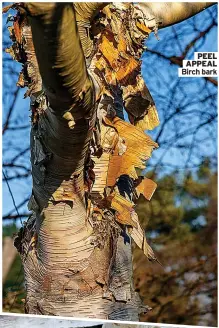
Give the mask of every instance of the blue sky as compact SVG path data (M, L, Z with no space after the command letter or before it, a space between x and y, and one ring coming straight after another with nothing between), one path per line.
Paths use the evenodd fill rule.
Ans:
M183 81L178 82L178 66L172 65L161 59L154 60L154 56L147 52L143 54L142 69L142 73L147 85L153 96L160 116L161 124L165 114L165 109L168 101L182 105L185 100L185 93L190 95L191 99L195 99L199 100L213 90L211 84L205 88L202 88L202 82L201 78L182 78ZM159 51L168 56L177 56L181 54L181 48L185 47L199 32L199 30L203 30L207 25L212 13L218 9L214 6L207 11L202 13L187 21L159 31L158 33L160 40L159 42L152 33L147 41L147 48ZM3 141L3 162L7 162L21 150L29 146L29 129L24 129L19 132L15 131L6 132ZM25 89L20 89L19 94L12 117L13 127L17 124L24 125L29 125L29 99L23 99ZM151 167L160 158L164 156L162 163L173 163L177 165L181 163L187 155L180 149L173 148L167 149L162 147L155 152L150 162ZM15 91L16 76L9 71L3 71L3 92L5 96L3 100L3 124L9 106L11 102L10 92ZM10 180L9 182L17 205L22 202L24 198L28 197L31 193L31 176L24 180ZM205 40L198 43L198 51L217 51L217 28L215 27L208 34ZM3 185L3 215L7 213L13 209L13 203L5 182ZM203 142L202 149L203 155L216 153L216 145L211 143L208 145ZM27 151L18 163L29 167L29 154ZM180 45L171 43L170 38L174 36L175 31L180 32L179 41ZM160 127L149 133L154 139L158 135ZM170 90L177 88L173 99L169 99ZM13 67L18 73L20 69L20 64L14 62ZM188 53L187 59L193 58L194 48ZM205 131L203 130L200 134L199 138L205 139ZM196 104L190 105L187 109L196 110ZM193 117L192 121L188 121L186 124L190 125L194 123L197 118ZM183 122L177 121L179 131ZM168 135L168 125L163 137ZM22 207L19 211L26 211L26 207ZM2 58L8 58L9 55L4 54ZM189 143L192 137L188 136L187 141ZM195 154L192 161L196 162ZM202 106L200 100L198 107ZM3 24L6 22L4 16ZM196 31L193 28L195 23ZM7 34L2 36L7 38ZM206 107L206 102L202 105ZM181 84L177 87L177 83ZM7 174L11 174L10 170ZM202 89L202 94L199 93Z

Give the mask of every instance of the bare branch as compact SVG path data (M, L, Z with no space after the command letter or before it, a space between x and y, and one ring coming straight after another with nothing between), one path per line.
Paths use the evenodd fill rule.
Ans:
M194 3L188 2L165 2L161 3L157 2L150 2L148 3L139 3L137 6L141 8L146 16L154 17L157 23L159 28L167 27L180 22L193 16L200 12L206 8L216 4L216 2L192 2Z

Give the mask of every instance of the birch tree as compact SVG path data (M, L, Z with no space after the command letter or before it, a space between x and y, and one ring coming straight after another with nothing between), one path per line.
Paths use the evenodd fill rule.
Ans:
M140 73L141 65L140 59L144 48L144 42L150 33L157 33L158 29L177 23L194 15L213 3L98 3L18 3L11 6L18 11L13 19L13 26L9 28L13 44L9 51L14 59L22 63L22 69L18 81L19 86L28 88L25 96L30 96L31 126L31 156L33 187L32 194L28 207L33 213L15 239L15 245L21 255L24 268L27 295L25 307L26 313L138 321L140 312L147 312L148 308L143 306L132 285L132 259L131 244L132 240L139 246L150 261L157 261L156 256L147 242L144 231L140 225L134 207L137 198L143 193L146 200L150 200L156 188L156 183L144 177L142 172L146 166L146 162L158 145L143 131L153 129L160 123L155 105ZM128 113L129 123L124 118L124 110Z

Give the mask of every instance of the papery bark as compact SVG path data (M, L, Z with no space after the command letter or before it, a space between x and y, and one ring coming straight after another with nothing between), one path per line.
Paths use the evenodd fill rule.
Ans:
M146 160L150 157L153 149L159 146L142 132L157 126L159 121L154 102L140 74L140 58L143 51L143 42L150 32L156 32L157 19L152 26L147 19L148 7L155 16L159 14L150 3L146 5L90 3L18 3L19 14L16 21L22 37L12 31L15 42L14 55L23 51L23 56L14 58L23 63L23 84L29 87L27 94L31 97L32 126L31 135L31 158L33 182L33 191L28 208L34 213L16 238L15 243L21 255L24 268L27 293L26 302L26 312L33 314L41 314L138 321L140 312L146 311L148 307L143 307L132 283L132 264L131 237L151 260L157 260L148 243L132 206L141 192L146 199L150 199L156 187L154 183L138 176L136 168L144 169ZM195 13L193 9L183 16L178 17L173 5L174 15L169 18L163 17L162 26L184 19ZM124 122L123 104L128 113L132 124ZM135 20L136 12L143 12L142 20ZM95 22L95 15L101 10L101 16ZM137 148L140 141L143 150ZM128 215L124 216L124 207ZM201 10L199 5L195 11Z
M138 320L139 306L140 302L133 288L131 280L131 252L130 243L124 244L124 237L105 235L104 245L101 249L94 246L93 240L97 238L87 218L87 200L85 196L85 169L88 158L88 150L96 118L94 109L95 93L94 86L87 72L83 53L76 31L76 24L74 8L70 4L44 5L32 4L24 6L31 16L29 20L32 28L34 45L46 96L32 93L32 110L36 114L32 119L31 144L31 156L33 183L33 193L28 207L34 214L16 240L16 244L21 253L24 266L27 293L26 302L26 312L34 314L43 314L98 318L116 318L134 320ZM71 36L75 43L67 42ZM113 264L112 257L117 258ZM57 14L57 21L53 20Z

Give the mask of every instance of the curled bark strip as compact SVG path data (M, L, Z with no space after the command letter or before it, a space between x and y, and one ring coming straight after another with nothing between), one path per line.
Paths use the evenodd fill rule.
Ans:
M33 43L32 38L31 28L25 15L18 11L17 15L13 19L13 25L8 28L10 33L10 37L13 42L12 46L5 51L10 53L14 59L22 64L22 69L19 76L18 80L17 85L21 87L28 87L28 91L25 93L25 97L30 96L36 94L41 91L42 87L42 80L40 75L37 61L36 57Z
M159 146L142 132L146 129L152 129L160 123L153 100L140 74L140 58L142 51L142 43L145 38L156 26L147 27L148 22L140 10L129 4L119 5L110 4L103 9L100 21L103 26L101 32L98 36L97 51L92 60L90 67L104 84L103 94L97 112L100 128L100 146L103 153L98 157L93 153L95 179L91 194L91 202L98 208L102 210L108 210L114 213L115 221L124 227L128 225L130 234L137 244L149 259L157 260L146 241L145 234L140 226L133 208L133 200L137 199L141 190L148 199L152 197L152 192L148 186L142 191L142 187L137 191L135 182L139 179L136 168L144 169L146 160L150 158L152 150ZM115 102L115 99L121 99L129 115L132 125L119 118L120 102ZM130 22L129 30L126 27L125 22ZM123 187L123 178L125 182L126 188Z
M92 33L91 29L91 25L94 19L95 15L99 13L100 10L104 8L107 4L106 2L88 2L80 3L75 2L74 5L75 10L76 14L76 18L78 30L79 35L85 57L88 62L87 64L89 65L89 62L94 51L94 45Z

